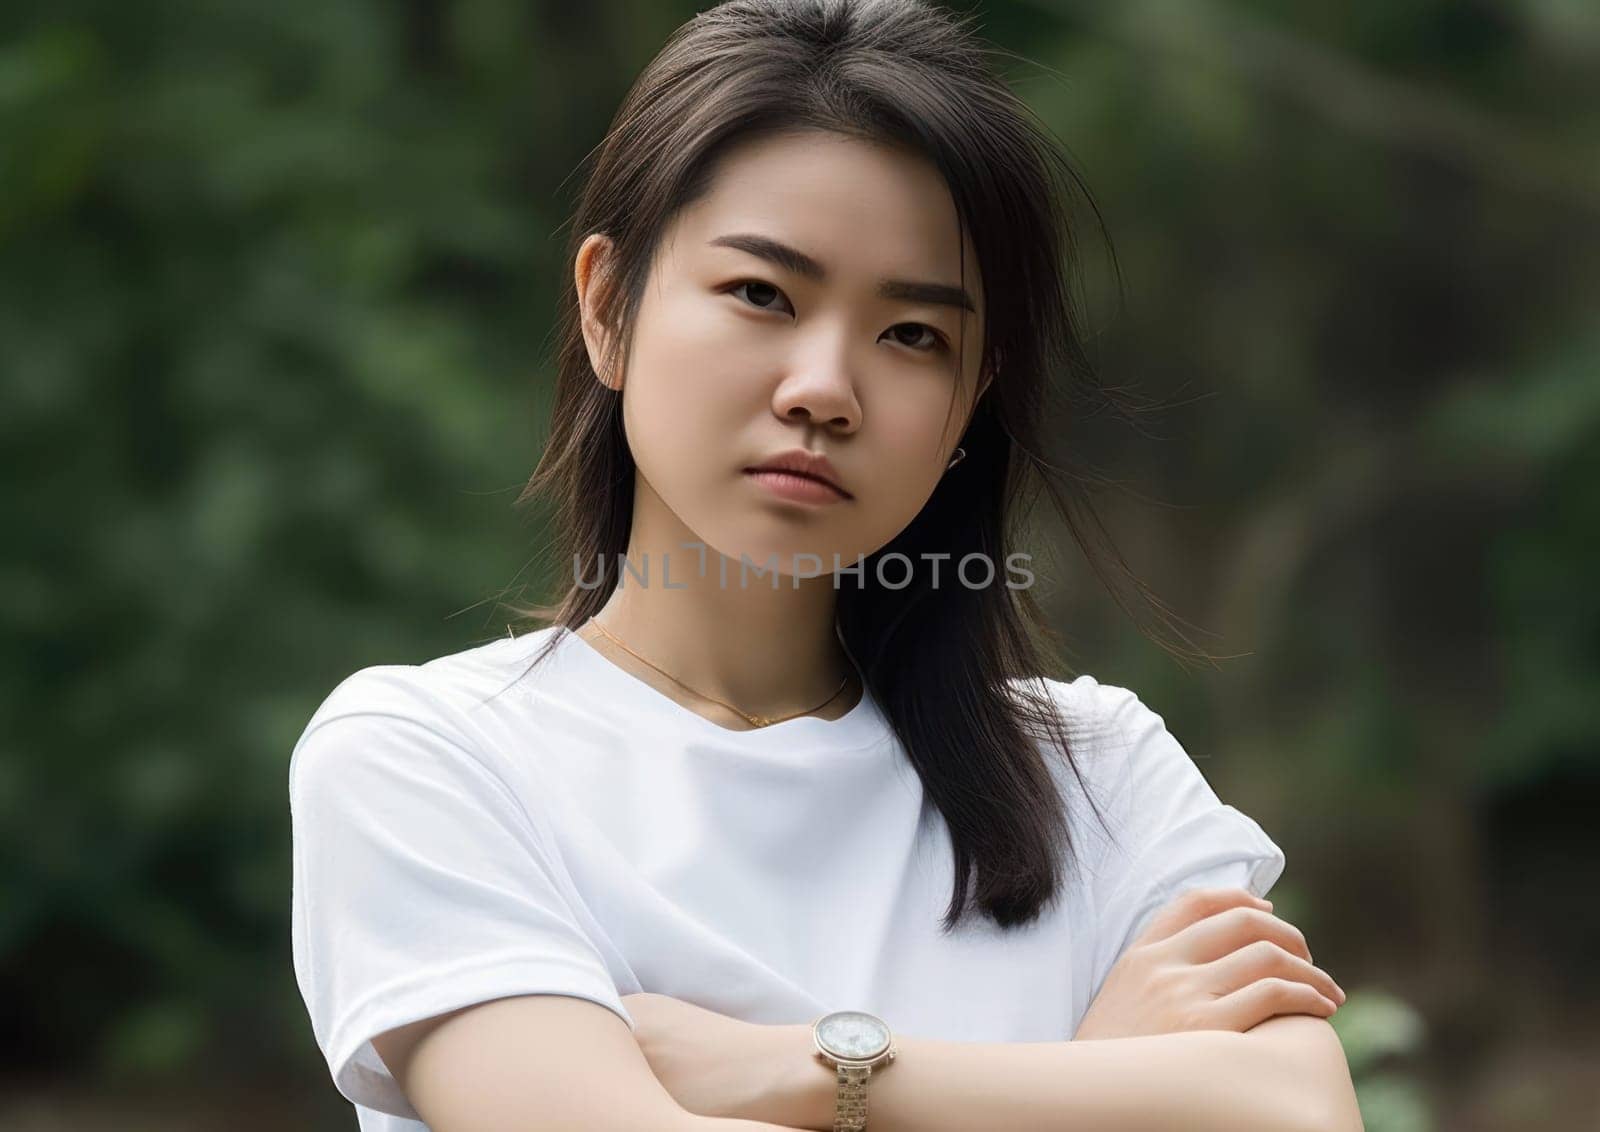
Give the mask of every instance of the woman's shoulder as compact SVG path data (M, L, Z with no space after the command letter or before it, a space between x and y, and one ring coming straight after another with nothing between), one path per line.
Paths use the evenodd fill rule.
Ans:
M1102 681L1092 674L1082 673L1068 680L1050 676L1014 677L1008 682L1014 694L1032 703L1053 708L1066 730L1070 742L1097 752L1125 750L1136 733L1138 725L1160 717L1150 710L1137 693L1126 687Z
M415 663L382 661L359 668L339 681L316 708L308 727L344 713L377 711L406 715L431 713L446 714L484 703L525 673L542 644L557 630L553 627L517 636L509 635Z
M1047 747L1055 756L1051 761L1066 794L1075 802L1090 794L1095 804L1119 811L1151 805L1164 796L1179 793L1204 780L1188 751L1170 731L1163 716L1130 687L1105 682L1086 672L1068 680L1044 676L1014 679L1012 686L1035 703L1054 708L1061 723L1070 762L1053 742Z
M494 743L485 742L484 711L494 705L515 705L518 701L509 693L533 660L535 650L551 630L477 644L417 663L375 663L357 669L339 681L316 706L293 747L289 769L291 784L304 774L304 765L336 763L341 773L350 771L356 762L382 760L396 769L407 760L416 765L426 760L431 772L450 765L469 767L472 773L499 773Z

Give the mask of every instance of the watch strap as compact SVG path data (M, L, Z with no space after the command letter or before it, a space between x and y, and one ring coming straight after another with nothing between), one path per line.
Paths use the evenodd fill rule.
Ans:
M837 1085L833 1132L863 1132L866 1126L867 1114L868 1081L872 1072L872 1066L855 1066L838 1063L836 1067Z

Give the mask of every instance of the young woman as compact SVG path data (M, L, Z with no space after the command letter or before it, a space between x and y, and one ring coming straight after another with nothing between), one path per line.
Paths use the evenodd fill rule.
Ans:
M1361 1124L1330 1015L1344 995L1264 897L1285 857L1254 820L1220 801L1158 715L1124 687L1048 677L1020 529L1026 498L1045 485L1080 537L1084 483L1045 451L1055 403L1111 402L1084 365L1065 274L1072 256L1059 155L993 71L966 24L914 0L733 0L689 20L639 78L598 151L574 223L552 436L525 497L554 492L558 560L575 572L560 604L533 612L541 626L419 665L377 665L350 675L317 710L291 757L295 972L334 1080L368 1132L473 1129L1358 1129Z

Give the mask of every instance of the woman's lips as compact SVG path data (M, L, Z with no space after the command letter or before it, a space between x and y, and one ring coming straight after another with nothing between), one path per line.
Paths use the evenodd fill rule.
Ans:
M821 481L797 473L760 470L743 473L774 495L789 501L812 504L825 504L841 502L847 498L833 487Z

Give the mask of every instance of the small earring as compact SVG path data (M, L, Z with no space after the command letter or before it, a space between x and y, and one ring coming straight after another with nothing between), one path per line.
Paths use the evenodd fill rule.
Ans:
M963 448L957 446L954 456L947 465L947 470L952 468L964 458L966 454Z

